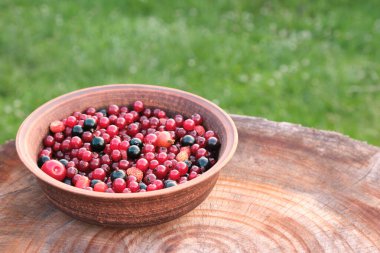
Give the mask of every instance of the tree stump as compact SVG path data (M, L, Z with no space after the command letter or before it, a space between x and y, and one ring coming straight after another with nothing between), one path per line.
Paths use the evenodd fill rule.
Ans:
M0 149L0 252L282 252L380 252L380 149L349 138L337 133L311 129L288 123L277 123L258 118L238 116L232 116L239 131L239 146L234 158L222 171L216 186L208 198L194 210L181 218L161 225L136 229L122 229L108 228L87 224L72 218L54 208L43 194L33 177L18 159L13 142L5 143Z

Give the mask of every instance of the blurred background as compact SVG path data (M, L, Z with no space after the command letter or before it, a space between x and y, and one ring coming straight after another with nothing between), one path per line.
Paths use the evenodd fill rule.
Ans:
M380 145L380 4L379 0L355 1L303 1L299 0L277 1L221 1L82 1L0 0L0 6L0 130L0 143L14 137L22 120L39 105L59 95L83 87L113 83L148 83L178 88L195 93L213 101L230 113L259 116L272 120L299 123L306 126L337 131L372 144Z

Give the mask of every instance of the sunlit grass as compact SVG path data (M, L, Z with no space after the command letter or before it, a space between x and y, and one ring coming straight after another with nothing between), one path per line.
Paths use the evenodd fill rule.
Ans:
M205 97L217 103L229 112L263 117L273 120L300 123L306 126L334 130L374 144L380 144L380 21L378 1L312 1L234 1L27 1L2 0L0 4L0 109L2 116L0 142L13 138L20 123L34 109L51 98L82 87L111 83L145 83L169 86L187 90Z

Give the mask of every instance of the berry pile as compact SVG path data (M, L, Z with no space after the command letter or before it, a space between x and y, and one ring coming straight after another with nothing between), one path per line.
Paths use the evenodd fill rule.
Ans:
M88 108L84 113L76 112L62 120L56 120L50 124L50 134L43 139L43 148L39 154L37 164L48 175L58 180L70 185L92 191L116 193L130 193L152 191L175 186L191 180L206 171L216 163L220 142L215 132L211 130L206 131L202 124L202 116L196 113L187 119L180 115L176 115L172 118L168 117L164 110L145 108L143 102L137 100L131 107L112 105L105 109Z

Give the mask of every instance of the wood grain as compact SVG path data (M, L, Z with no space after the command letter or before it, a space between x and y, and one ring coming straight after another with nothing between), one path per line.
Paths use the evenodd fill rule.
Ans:
M348 138L336 133L315 130L287 123L277 123L257 118L234 116L233 118L238 128L240 140L237 152L231 161L221 172L218 182L209 196L201 205L181 218L157 226L134 229L105 228L87 224L71 218L58 210L46 199L31 173L18 160L13 141L5 144L0 151L0 252L7 252L380 252L380 149Z

